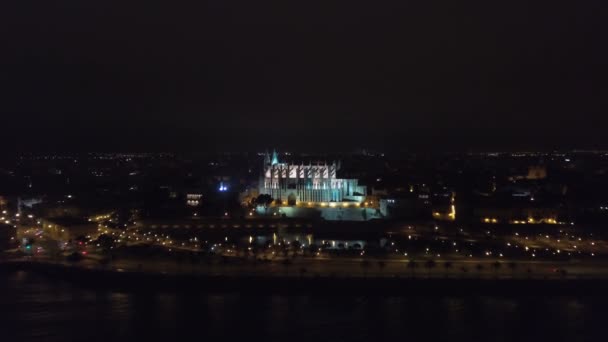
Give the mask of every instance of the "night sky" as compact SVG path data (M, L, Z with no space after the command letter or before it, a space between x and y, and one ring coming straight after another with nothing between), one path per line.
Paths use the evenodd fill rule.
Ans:
M276 147L283 150L346 151L363 146L391 151L586 148L608 148L608 18L605 1L457 1L451 0L347 1L225 0L178 2L91 0L58 0L46 1L10 0L0 4L0 111L4 148L27 151L177 151L252 150Z

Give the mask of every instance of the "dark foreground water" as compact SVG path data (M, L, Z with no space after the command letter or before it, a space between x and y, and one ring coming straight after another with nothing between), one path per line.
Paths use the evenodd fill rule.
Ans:
M234 340L251 342L263 341L433 341L605 341L608 334L608 297L588 297L577 295L554 297L494 297L484 296L454 297L438 295L431 297L408 293L398 297L366 296L270 295L259 296L234 294L191 294L147 292L131 293L79 288L69 283L51 280L29 272L0 274L0 341L217 341Z

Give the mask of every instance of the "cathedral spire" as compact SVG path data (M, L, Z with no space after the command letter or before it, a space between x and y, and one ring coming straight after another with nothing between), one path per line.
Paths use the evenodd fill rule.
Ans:
M273 149L272 160L271 164L274 165L279 163L278 159L278 155L275 149L274 151Z
M266 150L264 154L264 165L266 165L270 164L271 161L270 156L268 150Z

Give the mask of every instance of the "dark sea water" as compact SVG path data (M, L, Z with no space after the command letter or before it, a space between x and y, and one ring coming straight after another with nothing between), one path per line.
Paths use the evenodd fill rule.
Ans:
M0 275L0 341L223 341L227 340L256 341L473 341L605 341L608 335L608 297L587 297L575 294L561 297L491 297L485 296L454 297L438 295L430 297L409 293L396 297L369 296L267 295L159 293L143 290L138 293L126 293L104 290L79 288L69 283L45 278L31 273L21 272Z

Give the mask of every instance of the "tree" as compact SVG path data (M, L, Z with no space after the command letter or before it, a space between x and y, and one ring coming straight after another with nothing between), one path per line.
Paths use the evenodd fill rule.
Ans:
M434 260L430 259L425 264L425 268L426 266L428 272L428 276L430 279L430 274L432 269L436 267L436 262Z
M300 247L301 249L301 244L300 242L296 240L291 243L292 248L294 251L295 252L299 251Z
M184 253L178 252L176 254L176 259L177 263L181 266L182 263L184 262L185 258L183 254Z
M367 277L367 271L370 266L370 262L366 259L362 261L360 265L364 273L364 277Z
M493 269L494 267L495 272L495 276L497 276L498 271L501 267L501 263L499 261L495 261L492 265Z
M74 252L67 256L67 261L72 262L77 262L81 260L83 258L81 254L76 252Z
M481 277L481 272L482 272L484 268L483 264L480 263L475 266L477 267L475 267Z
M255 259L257 258L259 251L258 247L254 245L255 246L251 247L250 255Z
M200 262L200 258L197 252L192 252L191 251L189 260L191 264L198 264Z
M101 234L97 239L97 242L101 248L104 253L106 253L110 250L114 243L114 239L110 236L105 234Z
M255 200L255 204L261 206L267 207L273 202L273 198L270 195L266 194L260 194Z
M291 260L286 258L282 261L282 265L283 265L285 270L285 274L288 275L288 271L291 264Z
M99 260L100 267L101 266L103 268L107 267L109 265L110 261L110 259L106 257L105 257Z
M463 265L460 269L463 274L466 274L468 271L468 269L464 266Z
M308 249L310 254L310 256L314 257L316 253L317 249L318 251L318 247L317 245L313 243L312 245L311 243Z
M382 272L386 266L386 262L382 260L379 260L377 263L380 270Z
M512 278L514 273L517 267L517 263L513 261L512 261L508 263L508 266L511 271L512 275Z
M407 268L410 269L410 273L411 277L414 277L415 271L415 270L418 266L418 265L415 260L410 260L407 264Z
M445 261L443 267L444 265L444 267L446 271L446 276L447 278L449 274L449 270L452 269L453 265L452 262L448 261Z

